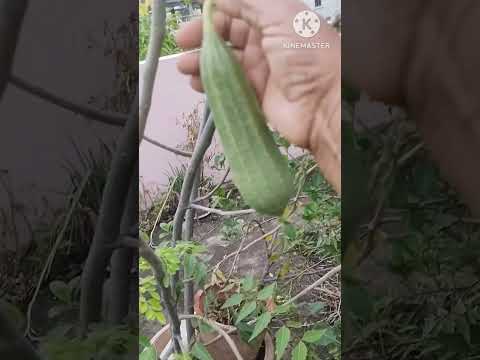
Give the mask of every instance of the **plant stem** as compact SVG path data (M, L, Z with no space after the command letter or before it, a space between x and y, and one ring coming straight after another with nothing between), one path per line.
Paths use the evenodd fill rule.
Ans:
M205 207L197 204L190 204L190 208L204 211L222 216L235 216L251 214L257 212L253 209L249 209L230 211L226 211L218 209Z
M205 200L209 199L210 197L214 195L217 190L224 184L230 172L230 168L229 166L227 170L226 170L224 175L219 183L207 194L203 196L197 198L192 201L190 202L192 203L196 203Z
M111 259L111 282L110 293L102 296L109 296L108 307L108 319L110 323L116 324L120 324L128 314L131 297L129 293L131 278L130 270L132 265L134 254L139 249L129 248L121 248L114 250ZM138 221L138 165L135 172L133 173L127 200L120 227L120 237L130 232L131 227Z
M332 277L336 274L341 271L341 265L337 265L339 266L334 267L319 279L301 291L296 295L284 304L288 305L293 303L308 293L316 287L317 287Z
M11 83L18 88L42 99L65 109L103 123L118 126L124 126L128 119L128 116L120 113L117 113L102 111L83 105L77 104L69 100L63 98L37 86L36 86L17 76L12 75L10 79Z
M28 4L28 0L18 0L14 1L6 0L0 0L0 81L0 100L1 100L5 89L8 83L10 77L12 65L17 45L18 38L20 33L24 17Z
M103 193L99 216L94 235L82 276L80 306L80 327L82 335L86 333L90 322L100 320L101 310L102 290L105 270L112 252L110 245L118 239L120 231L120 225L132 176L138 155L138 93L132 104L128 121L120 136L117 149L113 158Z
M166 29L166 13L164 0L153 0L152 9L152 19L150 35L143 76L143 82L141 90L139 113L139 143L142 141L146 125L147 118L150 110L154 86L157 73L158 63L161 50Z
M235 343L229 335L215 323L201 316L195 315L179 315L179 319L183 320L186 319L196 319L202 321L217 331L225 340L230 347L232 351L236 357L237 360L243 360L243 358L238 349Z
M171 334L174 346L175 353L182 353L181 344L181 337L180 320L175 307L170 291L165 287L163 285L165 277L167 276L163 270L163 266L160 259L156 255L153 250L147 244L140 240L139 243L140 251L140 255L151 265L157 282L157 287L162 303L162 305L167 315L170 324Z
M152 144L160 148L171 152L177 155L183 156L186 157L191 157L192 155L192 153L177 149L161 143L148 137L149 136L144 135L143 138L143 139Z

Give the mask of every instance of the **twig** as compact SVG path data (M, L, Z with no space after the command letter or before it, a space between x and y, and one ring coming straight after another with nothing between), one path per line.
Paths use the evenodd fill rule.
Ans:
M128 115L117 113L102 111L83 105L77 104L69 100L63 98L37 86L29 83L25 80L12 74L10 81L16 87L53 104L75 113L79 114L86 117L106 124L118 126L124 126L128 119Z
M143 139L152 144L158 147L171 152L177 155L183 156L186 157L191 157L193 153L188 152L165 145L157 141L152 139L145 135L144 134Z
M176 176L173 181L172 181L166 196L159 212L158 213L154 223L154 225L149 237L149 246L152 246L153 240L153 235L156 228L157 224L163 213L164 209L172 191L175 184L178 178L178 176Z
M196 319L200 321L202 321L211 327L219 333L225 340L230 347L232 351L236 357L237 360L243 360L243 358L238 349L235 343L229 335L215 323L201 316L195 315L179 315L180 320L187 319Z
M334 267L319 279L309 286L301 291L296 295L286 302L285 305L289 305L293 303L308 293L312 290L320 285L336 274L341 271L341 265L337 265L339 266Z
M196 209L197 210L201 210L210 213L216 214L222 216L235 216L251 214L257 212L253 209L249 209L232 211L225 211L218 209L210 208L206 207L196 204L190 204L190 208Z
M153 270L157 283L157 287L162 303L170 322L171 326L170 328L172 336L175 352L181 353L181 340L180 319L176 311L176 307L174 306L170 291L166 288L163 285L166 274L163 270L163 266L161 260L157 257L152 248L150 248L144 241L138 241L140 254L151 266Z
M409 151L402 156L398 161L398 165L401 166L402 166L411 158L420 150L424 147L424 143L422 142L421 142L415 146Z
M210 198L210 197L214 195L214 194L224 183L230 172L230 166L226 171L222 179L221 180L210 192L203 196L199 197L192 201L192 203L196 203Z
M152 19L150 35L144 70L139 109L139 143L143 139L147 118L150 110L154 86L157 73L158 64L166 29L166 13L164 0L153 0L152 9Z
M88 182L91 172L89 171L84 178L77 191L68 212L61 230L58 234L41 273L34 292L33 296L28 305L27 314L26 313L27 321L26 328L24 334L26 336L30 336L31 322L31 315L32 309L38 295L41 286L45 278L48 277L48 270L53 262L56 252L60 244L63 239L65 232L69 224L74 211L80 200L80 198L86 185Z
M214 268L218 268L221 264L230 258L236 256L236 254L245 251L257 243L261 241L269 236L274 234L279 230L281 226L279 225L270 231L264 234L260 237L254 240L240 250L239 251L237 250L225 256L220 262L216 264Z

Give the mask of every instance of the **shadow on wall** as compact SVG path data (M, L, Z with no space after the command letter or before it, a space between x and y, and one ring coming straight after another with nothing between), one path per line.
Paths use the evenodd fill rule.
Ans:
M54 105L9 84L0 103L0 167L3 184L0 188L0 214L10 213L10 219L2 219L4 227L0 222L0 227L8 232L7 223L32 224L46 220L50 210L68 207L67 192L71 190L69 174L64 167L67 162L74 163L78 161L78 151L83 152L99 150L99 142L112 144L120 132L120 127L99 123ZM115 57L115 42L116 30L126 23L106 23L104 19L112 19L112 10L109 3L102 4L97 1L87 0L80 3L75 1L55 0L47 2L31 1L26 13L15 56L13 75L52 93L81 105L88 105L97 109L116 111L122 110L109 100L121 86L116 73L118 69ZM131 5L121 0L118 4L118 12L127 13ZM137 58L133 60L133 71L136 75ZM89 33L84 32L88 17Z

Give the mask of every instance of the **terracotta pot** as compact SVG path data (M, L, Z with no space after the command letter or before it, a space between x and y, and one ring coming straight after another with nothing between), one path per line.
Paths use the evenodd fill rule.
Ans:
M258 348L252 351L252 347L239 340L238 334L233 333L229 334L232 339L236 344L240 352L245 360L255 360L260 352L262 352L262 359L267 360L274 360L274 346L272 336L267 332L265 332L263 343L259 342ZM236 360L236 359L229 346L222 337L221 339L207 346L207 349L214 360ZM169 343L170 339L170 334L169 325L167 325L151 338L150 342L155 348L159 356L162 353ZM202 335L200 341L205 343L217 336L216 332ZM217 323L216 323L216 325L227 331L232 327Z

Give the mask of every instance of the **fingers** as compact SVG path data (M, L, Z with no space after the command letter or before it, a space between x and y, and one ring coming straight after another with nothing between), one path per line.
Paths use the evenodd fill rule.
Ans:
M201 18L199 18L191 21L182 25L176 34L176 39L177 43L182 49L186 50L193 49L197 48L201 46L202 38L202 25L203 23ZM231 17L222 12L216 12L214 15L214 26L218 34L226 40L228 40L228 36L230 31Z
M204 93L204 91L200 76L199 66L200 56L200 52L194 52L183 55L178 64L178 67L181 72L187 75L191 75L190 84L192 88L196 91ZM243 51L234 49L233 51L234 55L238 61L242 62L243 58Z
M193 52L187 53L181 56L177 64L177 67L180 72L187 75L199 75L199 67L200 51L197 51Z
M190 83L191 86L195 91L203 93L204 91L203 86L201 80L199 76L192 76Z

